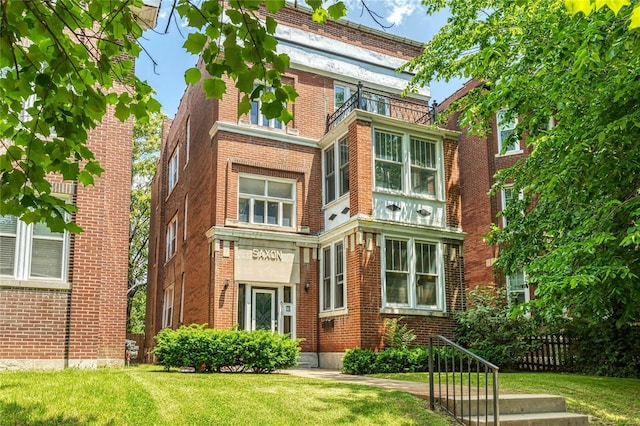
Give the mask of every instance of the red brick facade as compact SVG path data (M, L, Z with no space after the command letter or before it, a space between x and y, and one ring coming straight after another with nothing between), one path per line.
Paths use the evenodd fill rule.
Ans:
M386 113L351 111L327 133L326 116L334 112L334 84L345 84L355 90L360 75L348 75L354 68L321 46L341 42L354 47L354 57L366 57L374 51L376 58L410 59L421 52L421 44L404 41L384 34L330 22L320 27L312 23L308 15L290 7L276 15L280 25L294 32L299 29L316 34L319 48L311 46L294 59L285 77L300 95L292 107L294 118L285 128L272 128L258 122L258 116L236 117L239 94L230 83L223 101L206 100L199 86L188 87L171 127L164 132L162 154L153 184L147 307L147 347L153 347L153 337L161 328L201 322L216 328L259 328L257 309L260 300L271 302L271 329L302 338L303 361L312 365L335 366L344 350L355 347L383 348L384 319L404 316L422 344L433 333L453 335L453 312L465 309L462 263L461 207L456 133L409 122L396 114L404 105L397 88L379 89L380 81L394 80L391 64L379 64L376 95L387 102ZM375 190L375 131L400 135L407 157L411 138L427 141L437 155L434 195L417 196L404 186L404 192ZM385 302L385 238L396 238L413 252L413 242L424 241L438 254L431 258L438 288L437 307L416 307L410 298L406 308ZM343 137L347 137L349 192L325 203L327 179L326 150L335 148ZM267 188L292 185L293 223L284 225L287 196L281 203L267 193L268 203L274 222L255 223L262 197L240 186L263 183ZM336 244L343 250L345 305L341 307L335 270L330 278L333 297L322 294L330 287L323 273L325 252L337 269ZM347 74L343 75L323 68L316 60L302 65L310 49ZM170 161L178 152L178 178L174 188L169 188ZM173 254L172 220L177 217L177 248ZM400 167L407 182L412 179L408 163ZM390 203L401 204L396 214L384 207ZM427 97L416 101L426 108ZM418 279L406 274L408 283Z
M114 365L124 365L124 345L126 326L126 304L128 256L129 214L131 177L132 121L121 122L108 112L102 123L89 133L87 144L105 171L92 186L86 187L72 183L64 183L54 177L54 193L71 198L79 208L74 221L85 231L80 234L68 236L67 269L64 280L17 280L7 276L0 278L0 369L87 367Z

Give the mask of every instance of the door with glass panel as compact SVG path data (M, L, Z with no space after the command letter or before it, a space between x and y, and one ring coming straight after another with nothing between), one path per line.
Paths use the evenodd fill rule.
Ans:
M252 315L251 328L254 330L265 330L276 331L277 326L276 319L276 291L268 289L253 289L252 294Z

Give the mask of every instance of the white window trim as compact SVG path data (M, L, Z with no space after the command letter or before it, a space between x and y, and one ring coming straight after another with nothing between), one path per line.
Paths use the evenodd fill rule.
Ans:
M168 191L170 195L176 186L179 179L179 144L178 144L169 158L168 163Z
M348 195L350 191L350 188L342 194L341 191L343 186L342 171L343 168L349 169L350 165L350 160L347 152L347 160L346 165L341 165L341 142L346 140L348 149L348 134L346 134L336 140L323 150L322 157L323 193L323 202L325 206L330 204ZM334 178L334 197L331 201L327 199L327 173L326 154L329 150L333 150L333 162L334 168L333 172Z
M186 121L185 128L185 140L186 138L185 147L185 163L184 167L186 168L187 164L189 163L190 157L190 117L188 117Z
M177 249L177 238L178 222L178 218L176 214L171 220L167 226L166 233L166 256L165 260L168 261L176 255Z
M321 316L344 314L348 313L347 304L347 265L346 263L347 249L346 239L341 239L323 247L320 251L321 278L320 281L320 310ZM336 260L336 246L342 244L342 252L343 284L342 292L344 306L340 307L335 307L336 285L337 287ZM328 284L330 287L330 302L328 308L324 308L325 304L324 294L325 278L325 272L324 267L325 263L325 250L328 249L330 257L330 267Z
M514 149L507 149L503 154L503 145L505 141L502 141L501 130L512 130L513 133L518 122L516 117L512 123L503 123L513 127L504 127L501 119L502 115L507 111L505 110L501 110L496 113L495 117L496 121L496 127L498 146L498 156L512 155L515 154L522 153L521 144L520 140L517 140L513 146ZM508 145L507 148L511 148Z
M372 131L372 183L373 191L381 193L400 195L407 197L440 201L446 201L444 176L445 172L444 163L444 158L442 141L430 138L425 135L420 135L408 132L404 132L383 127L375 127ZM375 136L376 132L386 133L401 136L401 164L402 169L401 190L395 190L377 186L375 173L376 161L377 161ZM411 168L410 145L411 138L435 144L436 167L435 170L436 175L435 184L435 194L431 195L418 192L411 191ZM380 161L391 162L388 160L382 160Z
M297 181L292 179L276 178L268 176L247 174L241 173L238 177L237 206L236 212L237 218L237 222L241 224L249 224L257 227L287 229L296 229L297 223ZM250 203L248 217L248 222L241 221L239 217L240 199L243 198L240 189L240 180L244 178L272 182L291 184L292 188L292 200L281 198L274 198L266 195L244 194L250 199ZM279 201L278 222L280 223L274 224L253 222L254 212L254 199L270 201ZM285 202L292 205L291 222L290 226L280 225L283 221L283 213L282 204ZM267 214L266 209L264 215L266 220Z
M348 85L343 83L334 82L334 94L333 98L334 102L334 111L335 111L341 107L343 105L337 105L336 102L336 88L340 88L344 89L344 99L343 103L345 103L351 97L354 90L353 86Z
M528 277L525 271L522 271L524 283L524 289L520 290L511 290L510 281L510 276L508 273L506 276L506 290L508 299L510 304L514 302L513 301L511 295L517 293L524 293L524 302L526 303L530 301L530 296L528 284Z
M261 98L259 98L250 101L251 105L251 108L249 112L249 122L254 125L271 129L282 130L286 130L287 127L284 122L280 121L278 118L274 118L268 119L262 114L261 110L262 102ZM265 86L265 88L262 93L261 96L267 92L273 91L273 88L263 83L256 83L254 86L254 90L257 85L261 84ZM255 103L257 110L257 117L256 122L253 122L252 111ZM279 126L275 125L279 123Z
M33 249L33 241L34 237L33 232L34 224L27 224L17 219L16 234L10 234L2 233L1 235L15 238L14 269L12 275L0 275L0 277L10 279L26 282L56 282L58 283L67 282L68 278L69 258L69 247L70 239L68 231L64 231L61 238L54 238L50 236L36 237L40 239L62 241L62 256L61 277L41 277L31 276L31 272Z
M442 242L413 237L407 237L392 235L384 235L381 247L381 270L382 292L382 309L400 309L409 313L413 310L418 311L427 311L446 312L446 290L444 272L444 266L442 256ZM386 287L386 243L387 239L399 241L404 241L407 243L408 281L408 304L390 303L387 302ZM417 305L416 298L416 284L415 280L416 272L415 242L426 244L436 245L436 262L437 277L436 284L437 288L436 305Z
M164 289L163 296L163 309L162 328L171 328L173 325L173 314L174 292L174 286L173 284L168 287Z
M505 210L507 206L507 202L506 191L508 190L512 192L510 200L514 196L513 191L513 185L505 185L501 190L501 211ZM503 215L502 218L502 226L505 227L507 226L508 222L507 218ZM524 195L522 191L519 191L518 195L518 199L521 200L523 199Z

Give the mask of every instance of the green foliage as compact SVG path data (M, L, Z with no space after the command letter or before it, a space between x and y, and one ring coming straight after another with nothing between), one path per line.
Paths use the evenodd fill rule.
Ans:
M456 329L456 342L482 358L498 366L502 369L512 369L516 367L524 356L534 348L525 339L534 334L535 328L532 321L525 317L520 313L513 313L505 290L486 286L478 286L468 294L469 309L459 312L454 316L458 322Z
M383 340L387 349L408 349L413 341L416 339L416 335L412 329L408 329L408 325L404 324L400 325L400 321L404 318L402 317L392 319L390 318L385 319L385 323L386 329L383 335Z
M347 350L343 356L342 361L342 372L346 374L359 375L382 373L415 372L421 372L428 371L429 349L424 347L416 347L412 349L388 349L383 351L377 352L367 349L362 349L358 348Z
M127 328L129 332L144 332L144 326L146 295L145 294L147 278L149 233L151 201L151 181L156 171L156 167L161 141L162 124L166 116L161 113L152 113L148 120L138 120L134 122L133 135L132 166L132 179L130 209L128 275L128 285L127 294L128 298L127 311L128 317Z
M233 371L240 372L251 371L255 373L270 373L276 370L292 367L296 365L299 352L299 340L292 339L287 336L263 330L254 331L222 330L210 329L203 325L182 326L176 330L167 328L160 331L155 337L157 345L154 351L160 365L164 365L167 370L172 367L191 367L200 372L218 372Z
M587 14L570 15L561 1L426 0L428 14L446 7L453 13L447 24L425 47L423 55L412 60L404 69L418 72L410 88L436 80L470 76L478 80L478 88L456 105L462 109L461 124L475 131L486 130L498 110L505 108L520 120L515 132L532 151L531 155L497 175L494 193L506 184L512 184L514 193L523 192L522 199L513 199L503 213L509 220L505 228L496 228L489 234L489 242L500 247L498 264L507 273L526 270L530 282L537 285L534 309L540 317L557 317L564 314L595 324L613 317L619 327L640 321L640 226L640 143L640 31L628 29L631 13L638 10L637 0L619 9L617 15L609 7L602 7ZM551 116L556 124L551 130L543 128Z
M147 121L149 114L160 111L160 104L151 97L152 89L134 75L133 61L143 50L139 42L143 30L136 20L135 9L141 1L111 2L100 0L58 0L50 2L15 1L3 2L1 7L0 56L0 139L3 147L0 151L0 215L13 215L28 223L43 221L53 230L79 232L80 228L65 218L65 213L75 213L76 207L51 195L51 185L45 177L58 173L68 180L90 186L103 171L93 153L87 146L87 135L108 113L123 121L132 116L137 120ZM243 95L238 110L239 114L249 112L251 99L262 98L262 114L288 122L293 117L286 107L298 97L295 88L281 84L281 75L289 65L288 55L276 53L276 20L259 10L266 6L269 13L276 13L285 6L284 0L234 0L230 2L177 0L169 18L184 20L192 30L183 45L187 51L201 55L209 75L202 84L208 97L221 98L226 90L225 76L230 78ZM337 2L325 9L322 1L306 0L314 11L313 19L319 22L344 16L346 10L342 2ZM185 73L185 82L195 85L202 77L201 71L192 68ZM279 96L270 97L265 87L272 87ZM254 81L262 81L261 89L253 91Z

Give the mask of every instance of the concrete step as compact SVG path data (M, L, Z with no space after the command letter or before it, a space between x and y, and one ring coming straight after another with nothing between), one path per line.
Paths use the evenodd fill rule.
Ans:
M546 413L516 414L510 414L500 415L500 426L584 426L589 424L588 416L579 414L560 412L548 412ZM485 416L466 416L462 418L464 424L470 426L488 426L495 425L493 415Z
M566 411L565 399L560 396L544 394L504 394L499 396L499 411L501 415L514 414L556 412L562 412ZM487 414L493 415L493 397L489 396L486 400L482 397L465 395L461 397L456 396L455 400L450 397L447 402L448 409L458 415L474 415L479 414L483 416Z

